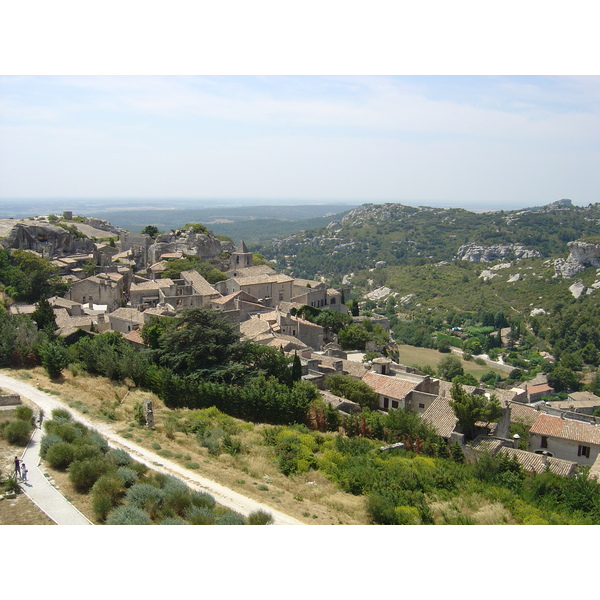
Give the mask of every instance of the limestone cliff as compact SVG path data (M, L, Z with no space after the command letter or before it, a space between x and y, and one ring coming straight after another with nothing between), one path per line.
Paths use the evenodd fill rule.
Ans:
M558 259L554 261L554 266L557 276L561 276L565 278L571 278L589 266L595 267L600 269L600 243L598 244L582 240L568 242L570 252L569 256L566 260Z
M91 253L94 249L94 244L90 238L80 238L62 227L43 222L35 222L27 223L21 222L15 224L6 237L0 242L3 247L25 250L32 250L41 254L46 258L83 253Z
M183 254L196 255L207 261L216 260L223 251L233 252L236 248L232 242L219 240L211 233L201 233L194 231L193 226L183 230L173 230L167 233L157 236L155 243L150 246L148 252L149 265L157 262L163 254L168 253L182 252Z
M457 259L464 260L476 263L485 262L492 262L498 260L513 259L526 259L537 258L541 256L539 252L535 250L528 249L519 244L509 244L505 245L499 244L490 246L486 246L474 244L468 244L460 247L457 252Z

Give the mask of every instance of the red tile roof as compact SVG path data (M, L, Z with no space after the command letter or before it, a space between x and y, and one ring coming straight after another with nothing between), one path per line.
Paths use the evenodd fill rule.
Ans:
M541 413L537 418L530 430L530 435L534 434L570 440L590 444L600 445L600 426L596 426L586 423L562 418Z

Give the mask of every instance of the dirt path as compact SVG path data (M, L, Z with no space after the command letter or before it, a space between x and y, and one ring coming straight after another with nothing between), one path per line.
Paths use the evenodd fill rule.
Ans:
M75 419L91 429L95 430L107 439L109 445L123 449L130 453L133 458L156 471L177 476L193 489L205 491L214 496L217 502L246 516L250 513L259 510L268 511L273 517L275 524L284 525L305 525L301 521L236 492L216 482L200 476L116 434L111 425L94 421L74 410L56 398L39 390L28 384L4 374L0 372L0 386L26 398L42 409L45 415L49 416L54 409L64 409L74 414Z

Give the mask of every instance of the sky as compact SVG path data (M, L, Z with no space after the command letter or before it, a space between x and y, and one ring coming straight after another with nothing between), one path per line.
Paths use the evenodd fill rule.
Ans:
M0 199L55 198L143 198L223 201L227 198L288 203L331 202L389 202L484 209L527 207L569 198L578 206L597 202L600 179L600 76L594 3L583 0L567 12L558 4L504 0L501 10L476 0L425 0L421 4L375 0L367 4L348 0L305 0L301 9L276 0L229 0L225 3L169 2L104 0L102 12L78 0L34 1L4 4L0 45Z
M255 198L291 200L407 201L435 205L494 208L504 205L540 205L566 197L581 205L600 201L600 76L302 76L19 76L0 77L0 198L42 197Z

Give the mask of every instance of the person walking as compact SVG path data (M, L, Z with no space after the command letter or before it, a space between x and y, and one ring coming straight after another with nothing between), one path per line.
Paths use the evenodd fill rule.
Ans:
M22 481L26 482L27 481L27 477L28 471L26 465L22 460L21 463L21 475Z
M42 409L40 409L39 416L39 428L42 429L42 425L44 414Z
M21 476L20 461L18 457L16 455L14 461L15 473L15 477L19 478Z

